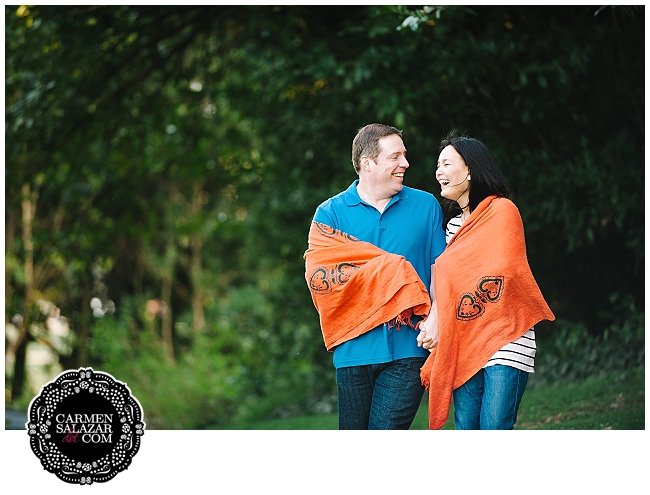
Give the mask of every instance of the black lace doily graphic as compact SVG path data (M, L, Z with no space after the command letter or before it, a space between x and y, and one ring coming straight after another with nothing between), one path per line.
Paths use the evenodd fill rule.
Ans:
M138 451L145 428L141 406L124 383L117 381L109 374L88 368L64 371L54 380L43 386L40 393L30 403L26 426L32 450L39 459L44 468L65 482L84 485L108 481L127 468Z

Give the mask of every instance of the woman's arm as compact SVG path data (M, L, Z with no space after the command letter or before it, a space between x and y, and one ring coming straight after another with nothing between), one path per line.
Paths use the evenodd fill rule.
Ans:
M417 337L418 347L422 347L430 351L438 345L438 335L439 331L438 326L438 319L436 298L435 291L435 284L434 271L435 265L431 265L431 282L430 286L431 310L427 319L422 321L419 326L420 332Z

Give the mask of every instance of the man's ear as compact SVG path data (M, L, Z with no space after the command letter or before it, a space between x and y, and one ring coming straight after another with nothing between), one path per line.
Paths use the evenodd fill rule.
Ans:
M366 156L362 156L360 162L361 168L367 171L370 171L371 160L370 158Z

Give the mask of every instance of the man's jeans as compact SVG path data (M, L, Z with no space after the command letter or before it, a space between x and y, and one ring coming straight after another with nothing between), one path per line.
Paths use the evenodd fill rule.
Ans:
M512 430L516 421L518 409L528 380L528 373L509 366L501 365L495 365L482 369L464 384L453 392L455 426L457 430L479 429L484 430Z
M388 363L338 368L336 372L338 395L339 429L343 430L356 429L399 429L408 430L421 404L424 391L420 377L420 370L426 359L417 357L396 360Z

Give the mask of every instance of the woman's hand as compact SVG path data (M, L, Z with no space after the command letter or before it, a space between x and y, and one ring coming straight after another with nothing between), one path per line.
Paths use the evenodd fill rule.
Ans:
M420 332L417 338L418 347L423 347L431 352L438 344L438 339L439 331L437 318L437 314L431 313L427 319L421 322L419 326Z

